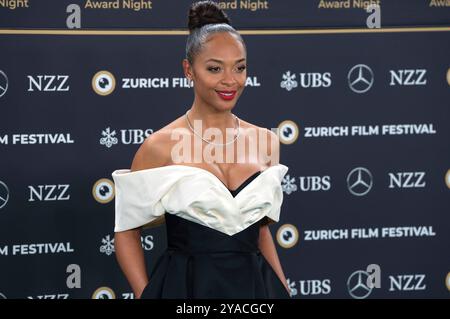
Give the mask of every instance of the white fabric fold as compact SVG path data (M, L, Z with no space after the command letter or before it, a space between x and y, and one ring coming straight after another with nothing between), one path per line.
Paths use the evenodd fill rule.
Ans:
M289 167L282 164L277 164L266 169L248 184L234 197L218 177L205 169L184 165L171 165L132 172L128 169L115 170L112 174L115 185L115 233L143 226L147 226L161 223L166 212L211 228L229 235L233 235L245 229L266 216L276 223L279 219L283 198L283 193L281 183Z

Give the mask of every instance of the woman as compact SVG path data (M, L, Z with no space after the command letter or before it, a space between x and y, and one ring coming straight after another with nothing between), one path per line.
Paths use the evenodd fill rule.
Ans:
M289 289L267 224L278 221L283 195L280 182L289 168L279 163L279 141L277 135L266 129L258 127L236 117L231 112L244 89L246 80L246 48L242 38L232 26L226 15L213 1L202 1L192 4L189 13L189 34L183 66L186 77L194 83L195 98L191 108L184 114L166 126L150 135L135 154L131 168L113 171L116 193L115 251L118 261L137 298L289 298ZM140 237L141 228L164 223L166 224L168 248L156 262L154 269L148 278ZM201 154L200 161L188 155Z

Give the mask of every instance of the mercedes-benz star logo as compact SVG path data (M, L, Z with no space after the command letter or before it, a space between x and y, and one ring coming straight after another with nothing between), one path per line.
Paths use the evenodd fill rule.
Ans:
M357 167L350 172L347 177L347 185L348 189L353 195L358 196L362 196L367 194L371 189L373 184L373 180L372 175L369 170L363 167Z
M348 292L352 298L359 299L363 299L368 297L371 293L373 289L373 288L368 287L367 282L369 275L366 271L359 270L354 272L353 272L350 276L347 281L347 286Z
M4 207L7 203L9 198L9 190L6 184L1 181L0 182L0 209Z
M0 97L2 97L6 92L8 88L8 78L5 73L1 70L0 71Z
M356 93L364 93L368 91L372 86L374 82L374 75L370 67L364 64L358 64L351 69L348 74L348 82L350 89Z

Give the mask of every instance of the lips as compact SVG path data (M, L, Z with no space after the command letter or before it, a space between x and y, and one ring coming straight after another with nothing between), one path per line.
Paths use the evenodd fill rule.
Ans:
M221 98L225 100L230 100L234 99L235 96L237 91L217 91L216 89L216 91Z

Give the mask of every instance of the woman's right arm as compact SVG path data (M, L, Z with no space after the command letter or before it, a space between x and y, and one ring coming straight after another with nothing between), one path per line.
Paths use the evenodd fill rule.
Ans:
M116 232L114 240L116 258L135 295L135 298L139 299L145 287L149 281L146 266L144 253L141 242L141 228L137 228L125 231ZM163 147L164 143L161 143L163 138L162 134L152 133L139 148L134 157L131 167L131 171L135 171L145 169L162 166L166 164L165 153Z
M141 244L141 232L140 228L129 230L115 233L115 238L114 242L115 246L115 252L117 260L135 295L135 298L139 299L144 289L148 282L145 260L143 250Z

